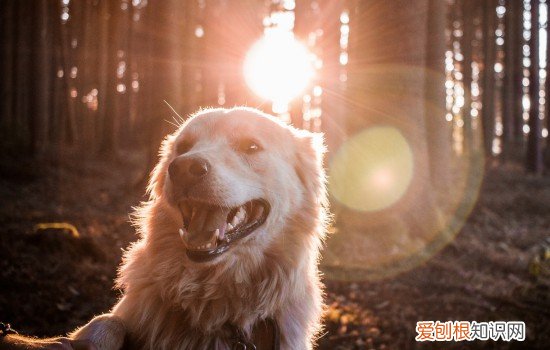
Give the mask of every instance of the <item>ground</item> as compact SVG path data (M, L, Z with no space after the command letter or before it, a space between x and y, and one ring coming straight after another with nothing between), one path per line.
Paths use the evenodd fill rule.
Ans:
M325 319L326 330L319 342L319 349L393 349L426 348L547 349L550 342L550 286L544 265L547 261L539 257L550 236L550 178L526 176L518 165L509 164L488 169L479 200L466 224L453 242L424 264L398 276L375 281L345 282L326 279L328 309ZM125 155L110 161L83 161L75 157L59 157L56 162L9 159L0 162L0 253L0 320L11 324L22 333L43 336L64 334L111 307L120 293L112 287L123 248L137 238L128 220L130 209L144 199L141 179L144 170L135 164L144 164L140 157ZM527 329L527 342L415 343L415 325L418 320L475 320L479 321L516 320L526 321ZM37 229L36 224L54 222L71 223L78 231L78 237L69 230Z

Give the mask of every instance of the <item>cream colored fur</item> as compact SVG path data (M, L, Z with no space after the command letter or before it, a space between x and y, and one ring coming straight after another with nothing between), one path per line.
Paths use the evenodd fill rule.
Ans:
M119 349L122 337L120 330L125 328L127 338L137 347L148 349L227 349L225 324L232 323L249 333L256 320L273 317L281 328L281 349L311 349L321 327L320 322L323 309L323 292L317 265L325 232L327 202L322 158L324 150L322 136L293 128L264 113L248 108L202 110L188 120L177 130L166 138L161 148L160 161L153 171L149 187L150 199L136 210L135 221L141 238L125 252L117 284L125 292L110 314L101 316L73 334L74 338L92 340L102 349ZM182 220L180 213L172 204L172 185L167 172L168 165L176 157L174 144L191 135L196 142L191 151L207 158L212 165L215 186L208 194L210 200L230 207L261 196L271 204L271 211L264 225L212 262L194 263L188 259L178 233ZM242 156L233 148L237 139L251 137L260 141L265 149L252 156Z

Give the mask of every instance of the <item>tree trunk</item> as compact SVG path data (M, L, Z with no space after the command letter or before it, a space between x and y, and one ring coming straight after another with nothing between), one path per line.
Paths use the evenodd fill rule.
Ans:
M427 31L428 21L429 1L396 1L372 0L359 3L356 32L357 40L354 54L357 59L349 69L350 81L348 95L354 119L350 119L351 134L377 126L387 126L399 130L408 142L414 158L415 171L408 190L400 202L399 208L385 214L398 215L407 222L416 237L434 234L433 225L437 225L435 199L432 183L425 180L431 177L427 137L426 85L427 75L426 68L427 48L431 45ZM435 86L429 90L435 100L440 93ZM441 51L441 45L428 56L437 61L435 51ZM399 28L387 27L393 21L400 23ZM432 62L438 67L444 59L443 55L438 62ZM430 118L436 118L433 113L429 112ZM420 217L425 218L424 222L417 221ZM417 205L422 197L422 206ZM440 118L445 116L441 110ZM375 213L383 216L385 213ZM444 85L438 87L443 89Z
M151 44L150 61L147 65L144 84L149 84L146 89L151 92L147 102L150 112L145 118L143 125L148 140L147 149L148 159L145 173L147 176L157 161L158 148L163 137L175 128L167 121L173 121L173 118L177 118L171 109L166 105L165 101L171 105L176 111L183 111L186 99L194 92L184 91L185 85L195 79L194 74L185 76L184 72L189 71L182 61L181 57L186 57L191 53L184 51L186 40L190 40L194 32L190 27L189 21L180 21L188 15L187 10L191 10L197 6L195 2L181 2L176 0L162 1L146 9L146 31L150 34ZM200 56L195 49L192 54L198 55L196 61L190 62L193 66L199 64ZM178 114L185 116L186 111Z
M524 29L523 15L524 9L523 0L520 1L511 1L511 5L514 9L512 11L516 14L517 20L515 24L516 38L516 50L517 54L514 56L513 69L514 79L516 83L514 86L514 98L516 101L516 106L515 106L513 123L514 127L514 146L520 149L524 142L523 125L523 106L522 102L523 98L523 86L522 82L524 77L523 54L523 46L525 42L523 35Z
M340 76L344 68L339 64L340 48L340 28L341 24L339 16L345 8L350 18L350 26L354 18L350 6L340 1L325 1L321 7L321 18L317 19L323 31L323 35L319 37L320 43L319 45L323 60L323 66L321 70L321 79L320 83L323 89L322 104L322 123L321 127L325 135L327 144L329 151L329 156L332 156L346 137L346 124L345 119L340 117L348 115L347 104L344 98L346 83L340 81ZM351 62L356 58L348 54L349 60ZM348 41L348 51L349 49L349 39Z
M100 62L105 63L106 77L102 77L101 84L104 91L99 91L99 106L103 105L100 111L101 125L102 123L101 134L100 154L105 157L113 157L116 149L116 121L119 116L116 106L116 91L117 79L116 72L117 64L118 38L120 11L120 2L116 1L102 0L100 13L102 20L101 33L108 36L107 44L102 47L103 53Z
M464 123L463 128L464 142L463 140L464 152L468 157L471 151L473 143L472 114L471 116L472 96L471 88L473 79L472 74L473 51L472 53L473 46L472 45L474 37L475 26L474 22L475 0L462 0L462 18L463 36L461 42L461 47L463 55L463 62L464 66L463 71L464 96L463 119Z
M108 109L114 92L109 84L110 76L115 73L111 68L111 62L110 58L113 54L109 51L111 38L110 23L113 19L111 14L108 0L99 0L98 28L98 67L97 71L98 75L98 102L95 126L96 143L95 146L96 151L101 151L106 145L104 141L108 136L104 134L104 130L107 119L113 111Z
M526 168L528 172L538 174L542 173L543 167L541 127L541 121L539 117L540 112L539 103L540 82L539 73L540 68L539 53L539 0L531 0L532 24L530 46L531 57L529 94L531 100L529 115L529 130L527 146L526 161Z
M509 153L513 146L514 132L514 120L522 116L517 114L517 104L522 102L516 98L516 84L521 84L521 80L518 81L515 75L515 65L517 61L516 56L521 54L522 48L517 46L518 41L517 36L522 34L522 32L518 32L516 22L520 20L517 5L520 1L507 1L506 5L505 22L505 60L504 97L503 120L502 151L501 155L505 158L509 158Z
M451 153L451 134L450 123L445 120L445 71L444 60L446 48L445 41L445 32L448 4L438 0L429 0L427 31L428 38L426 49L426 59L427 73L425 77L425 88L426 132L429 154L430 177L437 194L444 198L450 188Z
M483 88L482 93L482 115L484 152L487 157L492 157L492 145L494 136L495 122L494 103L495 105L495 73L494 68L496 53L495 35L496 13L496 0L487 0L483 2L484 8L483 30L484 42Z
M14 68L17 61L15 53L16 43L15 38L18 18L17 13L17 5L16 1L1 1L0 5L2 20L2 41L0 45L2 49L2 78L0 83L2 87L0 97L2 101L0 112L0 146L7 146L14 140L13 133L14 125L13 121L14 109L14 98L15 92L14 87Z
M35 155L41 153L45 150L47 139L48 124L50 117L50 102L52 98L49 93L50 82L51 78L51 60L52 56L49 26L52 19L48 15L48 7L47 0L40 0L37 4L32 16L32 72L33 80L30 88L31 96L29 116L31 123L30 131L31 135L31 152Z
M128 119L127 126L129 133L130 144L134 144L134 137L136 129L137 108L138 94L133 87L133 82L138 72L138 63L136 47L136 21L134 17L138 15L138 11L134 5L130 5L128 16L129 26L128 24L127 50L125 84L127 88Z
M220 59L220 54L219 50L221 33L222 29L219 24L222 20L222 15L216 7L220 7L220 2L207 2L205 10L204 18L202 22L204 29L204 36L200 39L203 54L202 59L202 82L203 86L202 93L202 105L217 106L217 89L219 81Z
M90 97L91 91L94 88L97 75L96 66L93 62L97 62L96 53L98 52L94 46L94 38L98 36L95 31L95 17L96 7L91 0L84 0L78 4L83 7L80 25L82 29L78 41L78 73L79 71L78 83L79 97L77 101L81 129L79 146L87 157L93 155L94 145L95 137L94 139L93 117L86 101Z
M61 61L64 72L63 78L64 96L64 100L66 104L66 108L67 112L65 120L66 122L66 139L69 144L75 144L78 137L78 131L76 109L76 97L73 97L76 88L74 83L71 79L71 71L75 61L70 48L71 40L70 33L74 20L70 18L68 21L60 25L60 37ZM73 8L77 5L73 3L70 8Z
M20 17L18 25L18 38L16 42L17 48L15 88L15 130L12 131L19 137L18 143L25 146L20 148L32 156L34 142L33 137L33 131L35 123L34 116L30 115L30 98L31 76L28 69L32 69L32 62L31 58L32 52L32 15L34 8L30 3L22 1L17 3L19 8L18 15Z
M116 48L110 52L117 54L115 65L117 85L116 83L117 92L115 95L115 105L117 116L114 134L115 132L117 143L117 147L127 145L131 135L130 114L131 78L131 52L132 18L133 7L131 2L127 2L125 9L117 9L118 18L116 42ZM124 128L125 132L119 132ZM158 3L152 6L159 6ZM122 90L118 91L120 86Z

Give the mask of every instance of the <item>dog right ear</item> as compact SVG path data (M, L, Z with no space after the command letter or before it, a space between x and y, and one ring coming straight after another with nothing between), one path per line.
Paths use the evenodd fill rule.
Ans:
M149 181L146 192L149 196L151 200L155 199L161 196L165 183L169 162L169 157L172 152L172 146L175 139L175 135L168 135L162 142L159 151L159 160L151 172Z
M301 183L308 192L314 194L315 198L320 202L324 202L326 195L326 182L325 173L323 165L323 160L326 149L324 142L324 135L320 133L314 133L303 130L296 130L298 145L298 150L296 153L296 160L295 169Z

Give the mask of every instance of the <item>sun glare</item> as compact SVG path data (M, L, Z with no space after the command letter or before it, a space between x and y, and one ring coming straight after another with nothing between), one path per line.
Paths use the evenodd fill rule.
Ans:
M295 39L292 33L277 31L266 33L263 38L253 45L248 53L244 63L244 74L246 82L253 91L261 97L269 100L277 104L287 104L305 90L313 76L313 68L311 62L311 56L306 48Z
M355 210L375 212L389 207L396 203L403 197L411 182L414 169L414 158L408 141L398 129L390 126L377 126L362 131L352 137L345 143L341 147L335 155L330 165L330 191L339 202Z

